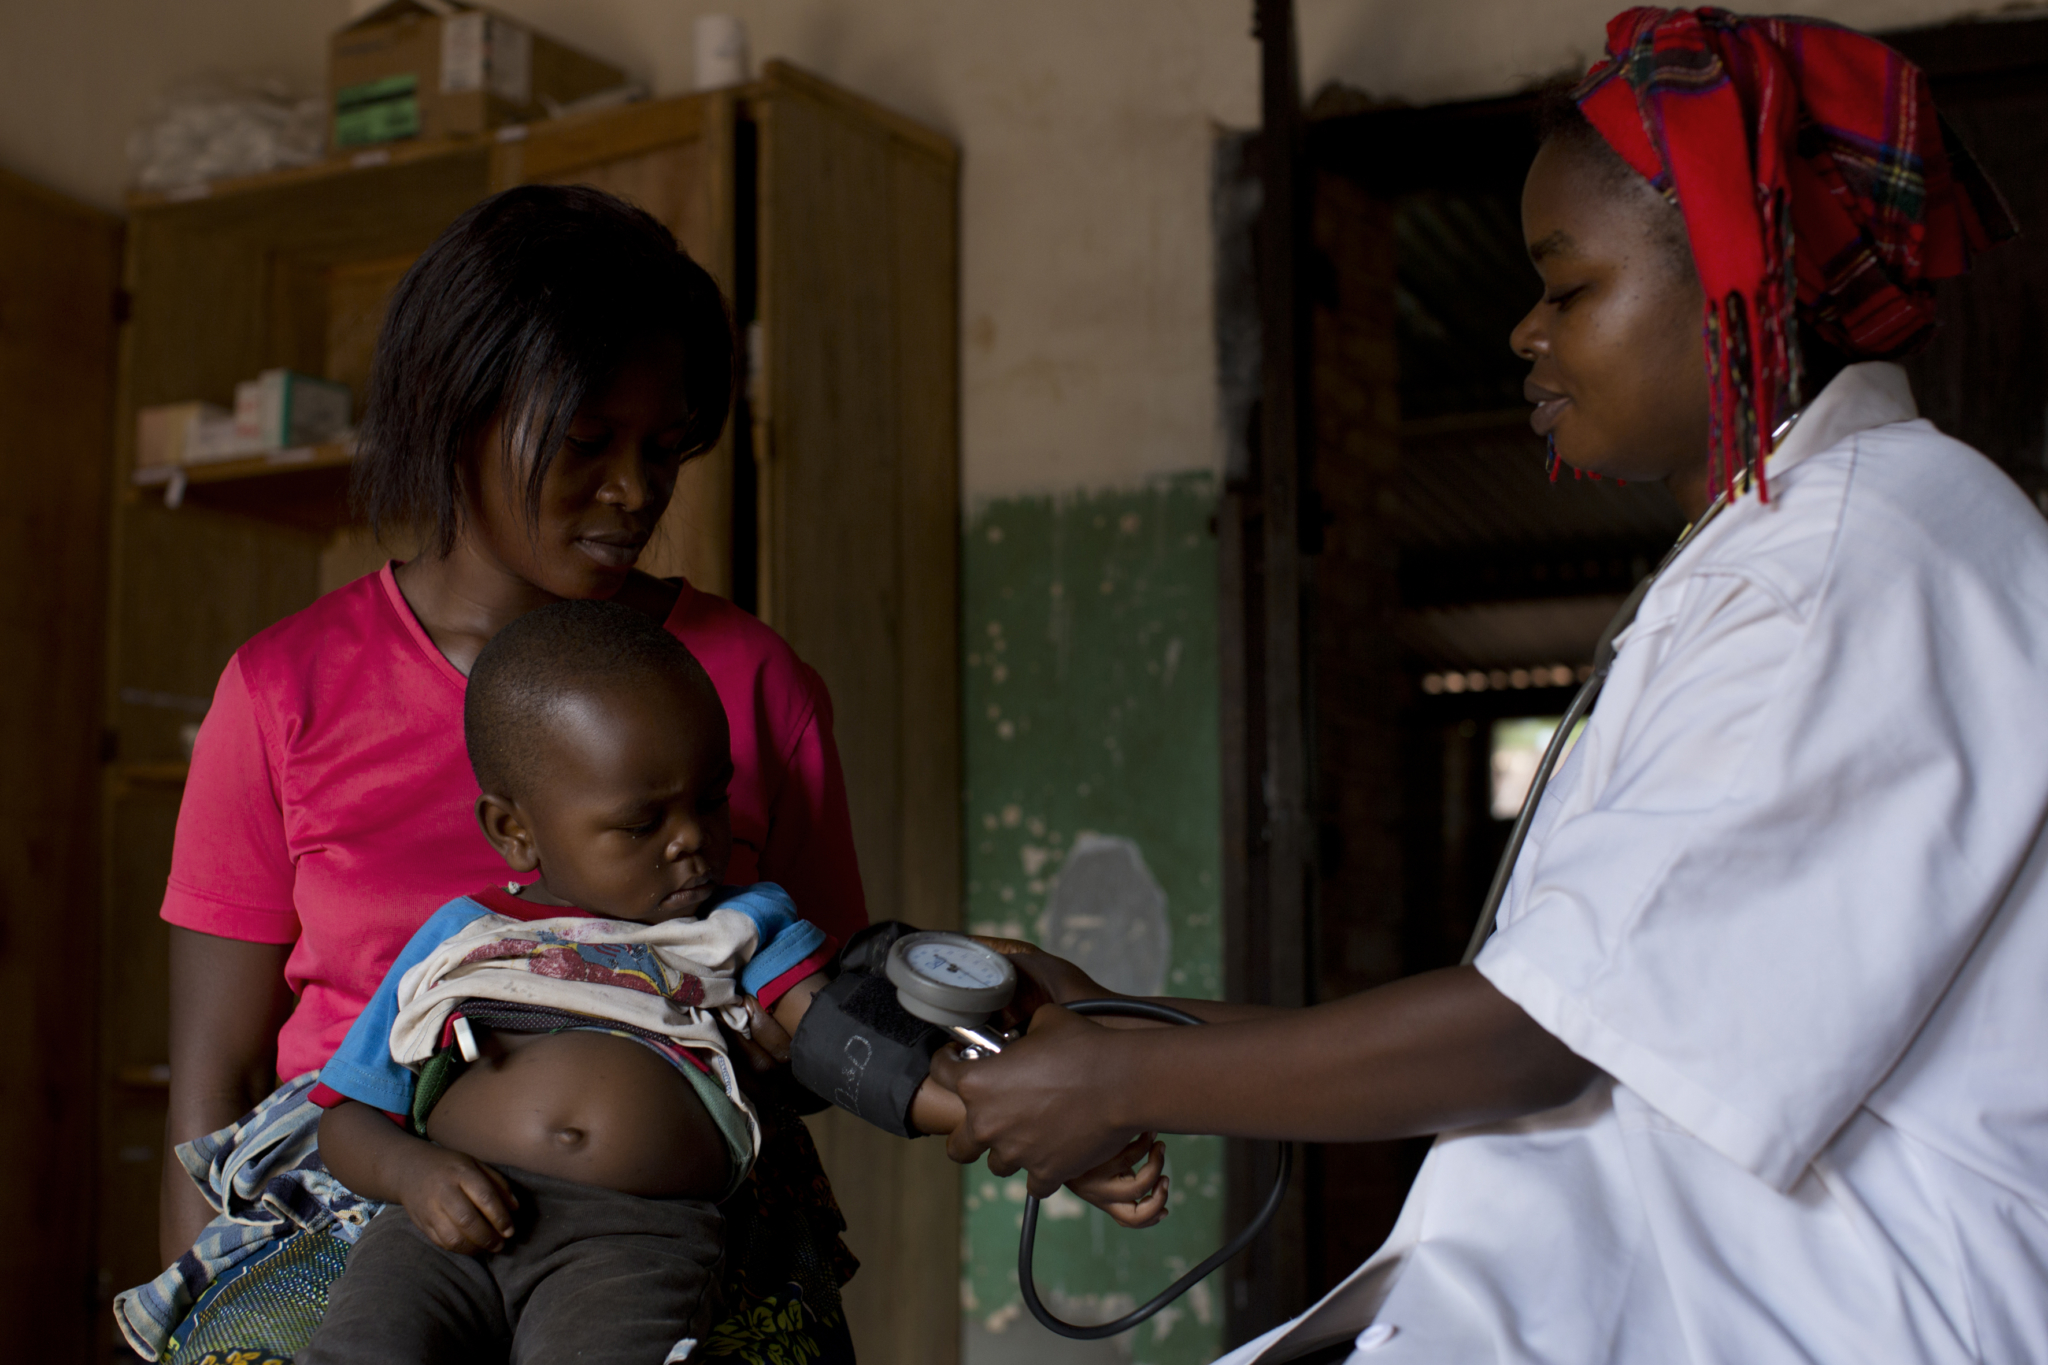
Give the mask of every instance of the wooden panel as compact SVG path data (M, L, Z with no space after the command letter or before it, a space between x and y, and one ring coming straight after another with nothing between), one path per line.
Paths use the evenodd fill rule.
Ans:
M101 1091L97 1233L100 1307L94 1323L110 1342L114 1337L107 1302L113 1293L150 1280L161 1272L155 1217L163 1165L168 1069L153 1073L167 1055L168 929L154 914L163 894L182 783L135 784L109 773L110 797L105 816L106 841L111 857L105 892L105 943L97 985L103 1002L99 1073Z
M729 97L722 94L684 96L580 115L530 126L524 139L505 143L501 157L518 159L518 174L502 183L556 182L566 173L705 136L718 104L729 104Z
M901 774L901 915L934 928L958 928L961 902L960 765L959 715L958 406L957 168L950 160L904 153L899 146L892 156L895 271L901 582Z
M119 282L120 226L113 219L0 173L0 450L7 495L0 503L0 574L13 586L0 607L0 643L12 660L0 715L0 1131L0 1304L25 1351L55 1360L86 1357L96 1288L90 1242L93 1202L93 1025L82 1005L96 967L98 685L102 642L116 290Z
M138 211L128 281L136 308L129 340L129 402L142 405L193 398L230 402L234 384L271 365L300 361L298 336L327 337L327 269L415 255L487 190L488 158L481 149L471 154L385 167L348 176L289 183L274 189ZM298 293L289 284L294 271L304 272L303 322L282 295Z
M958 918L958 745L955 655L957 472L954 156L928 132L899 136L897 119L772 63L767 94L753 108L761 128L760 215L762 362L757 384L762 614L822 673L832 692L864 880L872 913L949 926ZM850 1225L848 1240L865 1265L846 1293L849 1318L860 1350L875 1359L943 1362L958 1359L959 1177L936 1143L903 1144L836 1112L814 1121L820 1148Z
M409 253L386 258L347 262L328 267L324 273L324 377L350 385L354 421L359 422L366 402L376 343L392 293L419 253Z
M729 297L733 289L732 102L726 95L688 97L638 106L540 128L501 156L500 176L516 171L530 182L590 185L638 205L670 228L685 251L709 270ZM640 565L655 576L683 575L701 589L728 596L732 593L732 439L729 431L719 444L684 468L669 509Z

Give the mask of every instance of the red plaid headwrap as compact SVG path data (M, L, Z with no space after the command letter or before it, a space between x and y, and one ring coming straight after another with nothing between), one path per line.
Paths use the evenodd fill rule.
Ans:
M1573 94L1584 115L1626 162L1679 205L1706 298L1705 343L1713 394L1712 481L1734 490L1738 468L1761 487L1771 431L1802 404L1794 299L1824 339L1856 359L1898 358L1925 343L1936 321L1932 281L1964 273L1971 253L2014 234L2009 213L1968 155L1944 134L1920 69L1877 40L1834 25L1796 18L1738 16L1722 10L1635 8L1609 21L1606 53Z

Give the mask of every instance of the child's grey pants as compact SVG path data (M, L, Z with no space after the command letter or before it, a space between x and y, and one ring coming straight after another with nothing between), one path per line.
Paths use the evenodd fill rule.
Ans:
M681 1339L705 1337L717 1321L725 1220L715 1204L697 1200L645 1198L501 1167L519 1200L514 1235L503 1251L472 1256L447 1253L426 1240L401 1207L391 1207L372 1220L350 1255L346 1271L332 1288L327 1312L311 1343L294 1357L298 1365L548 1365L579 1360L617 1365L663 1365Z

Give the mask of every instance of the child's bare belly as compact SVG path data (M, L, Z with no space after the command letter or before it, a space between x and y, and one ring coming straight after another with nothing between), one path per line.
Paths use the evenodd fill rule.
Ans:
M539 1034L493 1031L479 1035L481 1057L464 1070L429 1115L428 1134L437 1143L488 1162L640 1195L715 1198L723 1189L730 1169L727 1145L688 1081L652 1049L617 1035L586 1031Z

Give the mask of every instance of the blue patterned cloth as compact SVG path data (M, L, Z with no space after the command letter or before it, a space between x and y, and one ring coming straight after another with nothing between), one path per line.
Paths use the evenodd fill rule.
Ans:
M352 1193L327 1171L318 1153L318 1124L323 1111L308 1099L319 1073L308 1072L289 1081L231 1126L178 1146L175 1154L218 1215L202 1232L194 1246L152 1282L117 1294L113 1310L128 1345L145 1359L162 1359L177 1329L208 1286L299 1232L325 1232L353 1245L370 1219L386 1206Z

